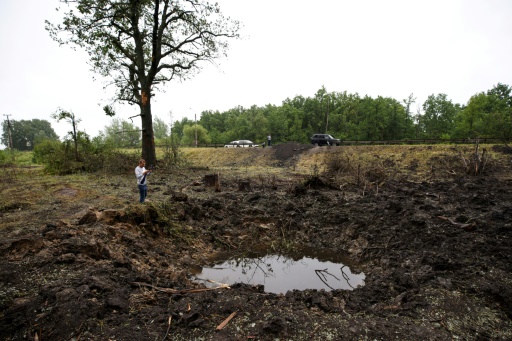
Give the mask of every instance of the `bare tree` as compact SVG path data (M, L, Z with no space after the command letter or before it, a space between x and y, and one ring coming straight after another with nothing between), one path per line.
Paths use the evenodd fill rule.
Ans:
M53 118L59 122L59 121L64 120L69 123L72 127L72 131L69 132L69 134L72 138L74 145L75 161L79 161L78 148L78 133L77 126L80 121L80 119L76 118L75 114L73 112L60 109L56 112L56 113L52 115L52 119Z

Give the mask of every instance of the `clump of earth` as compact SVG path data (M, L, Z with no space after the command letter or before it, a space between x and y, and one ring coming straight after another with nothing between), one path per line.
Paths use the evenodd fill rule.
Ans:
M341 184L335 181L340 174L327 173L290 176L293 165L304 153L318 153L333 149L294 144L273 146L273 156L286 171L271 176L218 172L219 186L207 187L204 178L213 173L211 169L185 168L154 172L149 183L149 202L140 205L131 170L121 177L91 176L80 186L73 177L42 186L48 195L36 202L12 198L0 213L5 224L0 233L0 340L389 340L503 340L512 338L512 165L509 160L478 176L471 176L450 170L422 181L414 181L407 176L384 179L368 172L365 184ZM268 293L262 285L234 284L208 288L190 279L191 268L205 265L210 257L219 252L243 253L264 246L282 251L305 246L346 254L357 265L351 270L365 273L365 285L349 290L291 290L281 294ZM11 184L20 193L33 191L35 187L19 179ZM497 148L496 152L508 153L508 148Z

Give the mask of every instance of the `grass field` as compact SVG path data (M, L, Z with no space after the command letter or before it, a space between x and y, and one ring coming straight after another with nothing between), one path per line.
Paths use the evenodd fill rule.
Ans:
M486 170L491 172L497 163L504 164L510 156L493 151L492 145L480 145L477 152L475 145L413 145L346 146L338 147L319 147L291 153L287 160L281 160L275 156L280 145L272 148L254 149L245 148L241 149L214 148L185 148L181 149L183 157L190 165L222 172L237 169L257 174L261 173L274 172L284 169L300 174L320 174L331 171L340 175L349 175L353 176L370 171L387 173L387 177L400 175L409 177L414 181L422 181L435 177L452 176L460 172L464 172L477 153L481 158L484 152Z
M301 174L317 174L332 171L336 173L360 173L371 169L408 175L418 180L424 180L442 173L451 174L461 171L475 155L476 145L386 145L364 146L316 147L297 150L288 150L285 156L278 156L279 152L287 148L294 148L283 144L268 148L203 148L185 147L179 149L179 156L182 166L209 169L215 172L239 172L251 174L274 173L283 171ZM21 167L41 167L32 162L32 152L4 151L3 164ZM498 153L493 150L493 145L480 145L477 150L480 156L485 149L485 160L488 171L497 163L506 164L510 156L505 153ZM163 160L166 152L163 148L157 148L157 159ZM125 150L133 154L134 149ZM134 168L138 160L133 160Z

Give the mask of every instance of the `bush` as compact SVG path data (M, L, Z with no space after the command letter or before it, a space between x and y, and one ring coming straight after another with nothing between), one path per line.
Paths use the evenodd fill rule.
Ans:
M162 140L164 149L163 159L159 160L159 166L166 168L166 169L170 169L183 163L184 161L183 155L177 143L176 139L171 138L167 138Z
M64 158L64 150L61 142L57 140L45 140L40 143L34 146L33 155L33 162L35 163L44 165L44 169L48 172L54 174L59 173L58 169L62 169L62 165Z
M0 150L0 165L17 166L15 167L26 166L32 166L33 162L32 151L20 151L15 149L13 150Z
M0 164L5 164L7 162L8 158L7 152L4 150L0 150Z
M45 172L52 174L57 174L61 175L82 172L96 172L102 170L106 170L113 174L121 174L134 167L133 166L140 157L139 154L134 153L130 154L117 151L110 146L103 144L93 143L86 137L79 138L78 158L75 152L72 141L67 141L63 142L52 140L46 140L34 146L33 161L44 166Z
M133 171L137 163L140 158L140 152L132 152L130 153L113 150L106 151L99 154L104 158L97 164L104 170L112 174L126 174L126 172Z

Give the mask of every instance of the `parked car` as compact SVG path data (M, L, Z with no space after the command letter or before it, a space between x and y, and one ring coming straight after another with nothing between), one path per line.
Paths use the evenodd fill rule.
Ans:
M333 137L331 135L327 134L316 134L311 137L311 143L318 146L325 145L334 146L334 145L338 146L341 144L341 140Z
M249 140L234 140L236 141L232 141L224 146L226 148L246 147L258 147L258 145Z

